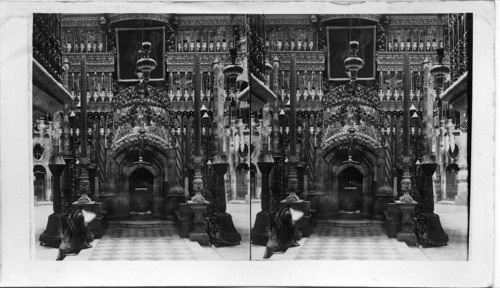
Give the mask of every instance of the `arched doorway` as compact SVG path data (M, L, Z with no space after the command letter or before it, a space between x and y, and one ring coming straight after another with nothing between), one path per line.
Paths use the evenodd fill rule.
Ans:
M153 211L154 200L153 189L154 176L148 170L143 168L139 168L131 173L129 177L129 206L130 212L149 212Z
M457 174L458 166L456 169L454 165L449 165L446 169L446 189L445 194L446 200L448 200L453 201L455 198L457 194Z
M362 205L363 177L362 173L353 167L348 167L342 171L339 176L339 212L361 213L362 209Z
M244 199L248 192L247 179L248 172L249 168L247 164L245 163L240 163L236 168L236 199L240 200Z
M257 191L256 193L257 185L257 170L255 165L251 163L250 168L250 193L251 199L256 199L257 197Z
M36 201L45 201L46 181L46 171L44 167L40 165L35 165L33 170L34 174L34 194Z

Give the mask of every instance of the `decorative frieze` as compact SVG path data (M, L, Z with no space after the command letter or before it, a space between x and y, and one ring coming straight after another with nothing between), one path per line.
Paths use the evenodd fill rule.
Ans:
M433 51L429 52L378 52L376 57L377 65L377 71L403 71L403 63L404 55L409 54L410 56L410 70L415 72L417 71L421 71L424 60L433 59L436 52ZM447 65L449 61L449 57L445 53L445 58L442 62Z
M325 71L325 55L323 51L273 51L271 57L278 57L280 64L280 70L284 70L288 71L289 69L291 56L294 54L296 55L297 62L297 71Z
M102 14L75 14L73 15L69 14L65 14L62 18L62 25L61 25L63 28L68 27L83 27L87 28L92 27L99 27L99 19L104 15Z
M447 16L442 14L427 14L425 15L388 15L391 19L391 26L402 25L409 26L422 25L426 25L439 26L447 24Z
M177 52L173 53L167 53L166 58L167 72L193 72L195 54L200 56L201 72L208 72L212 71L213 62L218 57L219 61L225 65L230 64L229 54L226 52L201 52L196 53L182 52L180 53ZM243 60L240 54L235 63L241 63Z
M212 15L208 16L206 15L200 14L198 15L180 15L179 20L179 26L182 27L190 26L193 27L197 26L204 27L211 26L232 25L245 24L245 15L242 14L238 15L232 15L228 14L222 15Z
M381 15L379 14L332 14L328 15L321 15L321 21L324 22L337 19L361 19L373 21L378 22Z
M310 21L309 20L311 15L305 14L278 14L274 15L266 15L266 25L310 25Z
M136 21L155 21L162 22L166 24L168 24L172 16L172 14L155 14L135 13L128 13L124 14L111 14L109 17L109 24L112 25L118 22L127 21L131 21L129 20Z
M69 60L70 66L69 73L80 73L80 66L81 56L84 55L86 56L87 67L87 71L90 73L96 72L99 73L105 72L110 73L114 72L115 68L115 59L113 53L63 53L63 58Z

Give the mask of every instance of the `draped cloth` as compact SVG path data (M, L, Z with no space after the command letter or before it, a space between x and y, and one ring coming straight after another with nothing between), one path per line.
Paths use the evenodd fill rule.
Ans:
M60 261L64 259L67 254L77 254L83 249L91 248L92 247L89 243L87 235L87 225L82 211L78 209L71 212L67 221L66 229L65 229L62 241L59 248L59 252L58 256L56 260Z
M289 208L282 208L277 213L274 218L274 223L271 223L272 227L270 232L270 236L265 250L264 258L270 258L274 252L284 252L290 247L294 247L299 246L296 236L294 223L292 218L292 214Z
M439 215L432 213L424 213L417 218L416 232L419 245L425 248L427 247L431 247L444 246L448 244L449 238L447 234L442 227L440 220Z
M236 245L240 244L241 240L241 235L236 229L233 223L231 215L225 212L217 212L210 217L208 223L207 228L207 232L210 239L210 243L216 247Z

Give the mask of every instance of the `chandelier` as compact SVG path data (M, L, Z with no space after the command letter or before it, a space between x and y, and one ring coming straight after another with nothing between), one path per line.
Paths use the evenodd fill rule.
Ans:
M357 54L359 47L359 42L357 41L350 41L350 47L348 56L349 57L344 60L344 66L349 77L352 82L356 80L358 71L364 66L364 60L357 56Z
M151 42L143 42L142 45L142 56L136 63L136 68L137 70L142 72L142 80L144 80L144 82L148 82L150 78L150 75L151 71L155 69L157 64L155 60L149 57L149 55L151 51Z

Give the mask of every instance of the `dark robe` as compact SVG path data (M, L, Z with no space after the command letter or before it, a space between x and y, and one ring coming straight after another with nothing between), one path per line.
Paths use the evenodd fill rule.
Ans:
M64 259L67 254L77 254L83 249L91 248L92 247L89 243L87 236L87 226L83 214L81 210L75 210L71 212L67 221L67 226L63 236L62 241L59 248L59 252L58 256L56 260L60 261Z
M271 224L272 226L268 243L267 242L264 258L270 258L274 252L284 252L290 247L294 247L299 246L296 238L295 231L295 227L292 220L292 216L290 210L287 208L281 208L275 216L274 223Z

